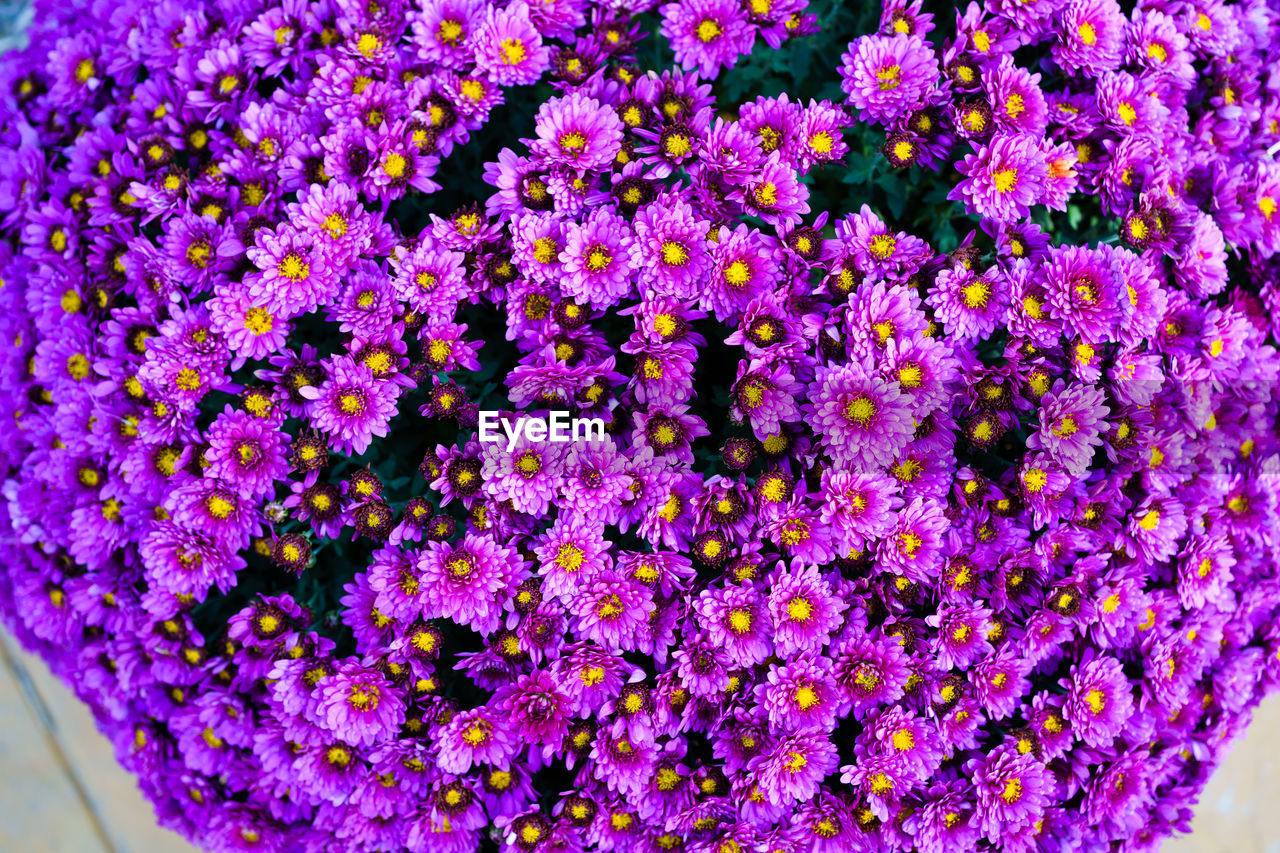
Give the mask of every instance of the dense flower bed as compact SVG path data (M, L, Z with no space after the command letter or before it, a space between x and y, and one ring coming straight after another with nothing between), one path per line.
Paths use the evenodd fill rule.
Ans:
M337 2L258 3L39 5L30 47L0 60L0 408L13 424L0 431L0 617L86 700L166 825L212 850L417 851L1043 851L1152 849L1186 821L1217 756L1280 677L1280 368L1278 44L1280 13L1264 2L993 1L956 13L893 1L864 19L840 7L818 16L798 0ZM481 413L599 419L603 439L481 442Z

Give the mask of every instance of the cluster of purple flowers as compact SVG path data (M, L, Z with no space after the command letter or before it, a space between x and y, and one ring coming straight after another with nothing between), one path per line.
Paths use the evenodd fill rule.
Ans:
M940 46L919 0L885 4L878 32L855 39L839 67L847 103L763 95L718 113L710 79L761 40L771 47L816 26L797 0L676 0L656 10L681 70L639 72L631 63L646 3L448 1L255 5L227 1L191 9L172 3L104 7L102 31L75 26L83 10L47 7L31 48L0 64L0 414L0 618L76 687L168 826L217 850L534 851L636 850L645 853L1151 850L1186 821L1214 760L1280 678L1280 217L1278 13L1263 2L1141 2L1126 19L1115 0L972 3ZM947 253L873 212L811 211L809 185L820 170L840 169L856 121L885 126L885 161L942 182L982 226ZM484 174L493 194L407 234L391 204L438 187L431 176L513 87L550 76L555 92ZM481 442L478 425L496 382L506 418L565 411L606 424L604 440ZM1065 246L1031 220L1087 202L1115 222L1113 242ZM457 437L407 461L391 453L430 428ZM313 612L321 567L343 587L329 612ZM1035 74L1013 59L1030 46Z

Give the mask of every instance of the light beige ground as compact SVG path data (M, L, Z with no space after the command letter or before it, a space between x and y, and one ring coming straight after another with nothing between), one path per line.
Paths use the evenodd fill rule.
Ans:
M95 729L90 714L61 683L55 680L42 662L18 650L11 638L0 633L0 853L183 853L194 850L175 835L154 826L152 812L129 775L116 764L108 742ZM1280 700L1278 696L1260 707L1246 738L1238 741L1206 791L1198 810L1193 834L1166 843L1163 853L1280 853Z

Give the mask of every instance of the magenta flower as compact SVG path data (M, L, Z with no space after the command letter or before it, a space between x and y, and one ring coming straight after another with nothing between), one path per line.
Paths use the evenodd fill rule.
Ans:
M228 407L213 423L206 436L209 446L205 454L209 474L226 482L245 495L260 496L272 493L277 480L282 480L289 470L284 451L289 438L274 419L254 417L246 413L233 411Z
M433 745L438 765L446 773L463 774L477 765L503 766L519 748L519 740L506 727L504 717L487 708L483 707L457 713L438 729L433 739Z
M563 165L581 171L602 168L611 162L621 147L623 128L622 122L612 108L603 105L596 99L576 93L565 97L552 98L542 105L537 113L536 128L537 138L533 145L535 151L552 163Z
M910 410L903 402L897 385L867 374L858 366L851 364L836 368L828 368L818 374L821 391L811 400L810 409L815 427L827 451L837 463L876 468L892 461L894 454L909 442L914 431L911 421Z
M342 451L358 455L366 450L374 438L386 435L389 421L396 411L396 400L400 391L399 384L377 378L367 365L344 355L329 360L325 366L326 378L318 387L308 385L301 394L309 400L308 415L313 427L327 434L332 445Z
M525 565L513 550L497 544L487 536L468 534L457 544L429 542L418 556L417 566L423 591L423 613L429 618L446 617L461 625L469 625L486 634L497 629L503 604L527 572Z
M249 296L256 302L286 320L331 302L336 295L339 282L330 272L326 258L317 250L313 236L284 226L274 232L264 231L258 235L256 245L246 250L246 255L261 271L249 280Z
M1007 221L1029 217L1031 206L1040 202L1048 172L1044 156L1034 141L1022 134L995 136L990 143L979 146L977 154L968 154L956 168L965 178L947 195L950 199L963 202L969 211L998 220Z
M488 74L492 80L501 85L528 85L536 82L550 65L550 51L543 45L541 34L530 18L530 9L525 2L516 2L504 8L490 7L488 15L477 31L474 42L475 58L477 69Z
M1113 658L1098 658L1072 668L1070 680L1063 683L1069 690L1063 714L1084 743L1094 747L1107 747L1117 735L1121 733L1134 709L1131 687L1123 672L1120 662Z
M317 683L317 712L333 735L351 746L370 746L393 735L404 721L406 711L404 698L380 671L353 663L339 663L333 672Z
M778 740L772 747L753 758L748 765L748 770L756 780L761 793L769 804L783 805L810 799L816 793L820 781L838 765L838 759L835 746L823 735L811 730L796 733Z
M874 121L886 124L922 105L929 92L937 85L939 74L938 63L931 47L919 36L871 34L859 37L850 43L848 52L842 55L840 71L841 85L847 96L848 103Z
M744 8L733 0L684 0L663 5L659 11L662 17L661 33L670 41L677 63L689 70L698 70L702 77L713 78L722 68L733 67L739 56L750 52L755 36L755 29L749 25Z

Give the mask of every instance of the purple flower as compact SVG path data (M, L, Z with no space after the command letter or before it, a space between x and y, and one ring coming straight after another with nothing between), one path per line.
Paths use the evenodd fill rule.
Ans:
M1101 433L1110 409L1105 405L1103 391L1095 386L1076 384L1068 388L1060 379L1041 399L1039 412L1040 428L1027 440L1028 449L1042 449L1072 476L1080 476L1088 467L1096 450L1102 443Z
M492 80L501 85L527 85L536 82L550 65L550 53L543 44L540 32L531 20L529 7L523 2L516 2L502 9L490 6L488 15L477 31L474 42L476 66L480 71L487 72Z
M979 146L978 153L967 155L956 168L965 178L947 195L950 199L963 202L970 211L993 219L1005 221L1029 217L1030 206L1039 202L1048 173L1044 156L1033 140L1020 134L995 136L989 144Z
M701 624L711 641L726 652L732 662L741 666L750 666L762 662L770 653L769 623L765 601L759 592L750 586L730 585L717 590L708 590L700 595L694 605L702 620Z
M621 146L623 125L615 112L595 99L578 93L563 97L550 99L539 108L536 123L537 138L532 149L550 163L563 165L581 171L599 169L611 163Z
M835 596L829 584L820 576L815 566L778 574L775 578L768 594L768 609L773 625L775 650L778 654L789 657L795 654L816 652L826 645L841 623L841 616L848 608L848 604Z
M1107 747L1121 733L1134 710L1134 705L1130 686L1119 661L1113 658L1098 658L1073 667L1069 681L1063 683L1069 690L1064 710L1065 716L1081 740L1092 747Z
M1018 753L1015 746L1005 745L997 748L984 759L974 759L965 767L974 780L976 799L975 826L990 840L994 841L1008 833L1030 826L1042 817L1052 791L1052 779L1047 769L1031 755Z
M670 41L677 63L688 70L697 69L703 77L713 78L721 68L731 67L736 63L738 56L749 53L755 37L755 30L748 22L741 5L731 0L686 0L664 4L659 11L662 17L661 33Z
M757 214L765 221L775 226L793 226L799 224L802 216L810 211L807 201L809 196L808 188L798 180L796 171L777 152L771 153L754 176L748 179L743 187L729 194L729 198L740 202L747 210Z
M580 636L596 643L606 649L618 651L634 651L640 647L641 638L648 629L650 617L656 610L650 590L642 585L628 581L611 572L606 571L583 583L572 597L569 605L577 620L577 629Z
M559 256L564 275L559 285L567 295L583 303L602 308L614 304L632 291L632 277L639 265L639 254L631 228L621 217L603 206L592 211L580 226L570 226L565 238L564 247Z
M941 321L953 335L959 338L985 338L990 336L1004 317L1008 304L1008 292L1003 277L997 269L978 271L961 266L945 269L939 273L926 301L935 309L937 319Z
M1113 70L1120 64L1125 39L1126 23L1118 3L1113 0L1079 0L1066 5L1057 21L1059 36L1053 47L1053 59L1069 74L1086 73L1092 75Z
M839 702L839 691L829 671L829 661L825 658L807 655L793 656L782 666L771 666L766 681L756 685L755 694L758 702L764 709L772 726L779 730L790 731L806 729L827 730L834 726Z
M829 467L822 475L822 519L840 533L841 551L861 550L867 543L887 536L894 526L893 512L901 506L897 484L886 475L876 472L854 472Z
M652 286L658 295L687 300L696 296L709 264L706 242L709 223L696 218L692 207L683 201L659 199L639 210L634 220L635 236L632 246L634 268L643 270L654 279Z
M444 617L462 625L469 625L486 634L498 629L503 605L527 572L524 564L513 550L497 544L487 536L467 534L458 544L429 542L417 558L417 566L423 591L423 613L429 618Z
M314 238L297 230L286 227L274 232L263 232L257 236L256 246L246 249L246 254L261 272L249 279L249 296L272 312L288 319L313 310L318 306L326 304L336 296L339 281L330 274L325 260L315 247Z
M1097 344L1113 337L1113 331L1120 317L1119 286L1115 272L1106 255L1100 251L1071 246L1052 250L1048 262L1039 269L1048 297L1048 310L1070 330L1081 337L1086 343Z
M329 731L336 737L353 746L368 746L395 735L405 718L405 703L401 694L378 670L367 668L352 661L337 663L334 671L317 683L318 699L317 709Z
M868 467L876 467L888 464L896 453L909 442L914 432L911 422L910 410L903 402L897 385L867 374L858 366L850 364L836 368L828 368L818 373L821 391L811 400L810 409L816 429L827 451L837 463Z
M476 765L504 766L520 746L520 741L507 727L505 718L487 708L483 707L457 713L436 731L432 742L439 768L447 773L463 774Z
M301 393L309 400L308 415L313 426L327 434L333 447L341 452L357 455L364 453L374 438L386 435L389 421L395 413L400 386L393 382L378 379L367 365L344 355L326 361L325 368L326 377L319 387L307 386Z
M243 494L256 497L269 494L273 491L277 480L283 480L289 469L283 449L290 439L275 420L267 418L256 418L244 412L235 412L228 406L212 424L206 436L209 446L205 454L209 475L225 481Z
M841 85L847 96L848 103L874 121L885 124L923 104L925 98L938 82L939 72L937 60L930 46L919 36L871 34L859 37L849 44L849 49L841 58Z
M811 730L799 732L779 739L774 745L752 759L748 765L748 770L756 781L760 792L768 803L783 805L808 800L817 792L820 780L837 767L838 759L835 746L822 734Z

